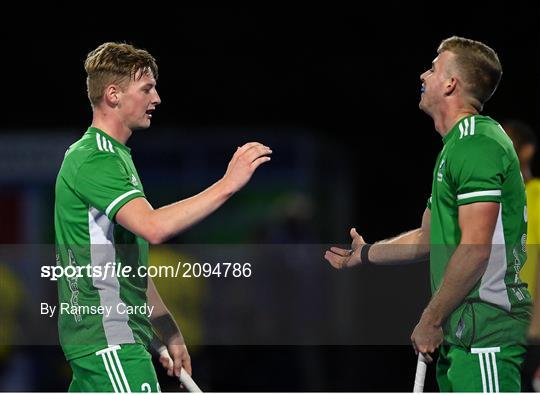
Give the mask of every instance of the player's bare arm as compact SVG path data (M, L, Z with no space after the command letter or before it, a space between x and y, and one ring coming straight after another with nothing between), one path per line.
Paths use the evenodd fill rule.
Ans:
M206 217L217 209L248 182L257 168L262 164L269 161L272 150L268 147L255 141L239 147L230 161L226 172L223 178L202 192L194 196L155 210L145 198L137 198L125 204L118 212L116 216L117 222L130 231L144 238L152 244L159 244L190 227Z
M455 308L462 303L466 295L470 292L486 270L492 247L492 239L500 208L499 203L491 202L479 202L460 206L458 211L459 223L462 234L460 243L450 259L441 285L424 311L420 320L412 333L411 340L416 351L423 353L433 353L443 341L442 324Z
M160 361L162 365L167 371L169 376L175 376L179 377L181 368L184 368L190 375L192 374L191 359L181 332L169 311L162 300L151 278L148 278L147 298L150 305L154 307L150 319L154 330L158 335L160 340L165 344L174 364L170 364L168 358L162 355L160 357Z
M430 210L426 208L423 215L421 227L410 231L393 238L377 242L362 253L362 249L367 245L362 236L357 233L355 228L352 228L350 232L352 239L351 249L344 249L336 247L332 247L326 252L324 257L334 268L339 269L367 263L367 262L378 265L395 265L423 261L429 259L430 227Z

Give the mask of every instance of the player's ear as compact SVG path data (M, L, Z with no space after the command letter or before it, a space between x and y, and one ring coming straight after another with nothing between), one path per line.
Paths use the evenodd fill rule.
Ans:
M457 78L453 77L448 77L450 78L446 79L444 88L445 92L445 95L448 96L452 95L455 91L457 87L458 82Z
M115 84L110 84L105 87L104 96L104 101L110 106L115 107L118 105L120 96L121 90L119 86Z

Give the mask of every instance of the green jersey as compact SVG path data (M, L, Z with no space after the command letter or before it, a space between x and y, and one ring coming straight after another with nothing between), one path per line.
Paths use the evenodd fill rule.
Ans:
M462 305L455 310L447 320L444 328L446 341L468 346L473 341L477 347L484 341L497 344L523 342L531 300L525 284L520 280L519 272L526 258L525 246L527 227L526 195L518 159L511 141L499 124L489 117L476 115L462 118L443 139L444 146L438 157L433 175L432 194L427 207L431 209L430 256L431 288L434 293L441 284L449 261L461 239L458 212L459 206L479 202L495 202L500 204L499 214L493 236L491 252L486 271L475 286L466 297ZM509 324L510 331L503 329L498 323ZM464 340L468 333L470 338Z
M57 279L59 300L58 320L60 341L67 359L72 359L92 353L109 346L131 343L140 343L147 346L152 335L147 309L147 278L137 274L140 266L147 267L148 243L114 222L118 209L131 200L145 195L130 153L130 149L99 129L90 127L80 140L71 145L66 154L56 180L55 197L55 231L57 255L57 265L64 267L83 268L77 275L65 275ZM119 275L119 268L131 266L129 275Z

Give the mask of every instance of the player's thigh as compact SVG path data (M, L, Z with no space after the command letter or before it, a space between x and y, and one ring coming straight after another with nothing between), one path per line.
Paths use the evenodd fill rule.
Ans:
M74 386L79 391L86 392L90 391L113 392L156 392L160 391L156 375L150 355L142 345L124 345L110 347L90 355L70 361L73 370Z
M523 361L524 353L524 348L521 346L506 347L474 348L470 350L459 347L452 347L449 352L450 366L448 370L448 378L451 385L452 391L463 392L521 392L520 366Z

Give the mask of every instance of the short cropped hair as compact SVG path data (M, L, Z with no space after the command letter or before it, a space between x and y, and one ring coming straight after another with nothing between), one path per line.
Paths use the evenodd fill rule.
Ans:
M84 64L87 75L87 90L89 99L93 108L99 104L103 98L105 87L111 84L118 84L123 88L127 86L127 81L139 79L144 75L152 75L157 81L158 73L158 68L155 60L153 56L145 50L136 48L130 44L111 42L106 42L95 49L88 54Z
M477 101L479 106L478 110L482 109L484 104L490 99L498 87L502 74L502 67L497 54L492 48L481 42L457 36L453 36L442 41L437 51L439 53L446 51L452 52L455 56L455 64L464 82L466 91L471 97Z

